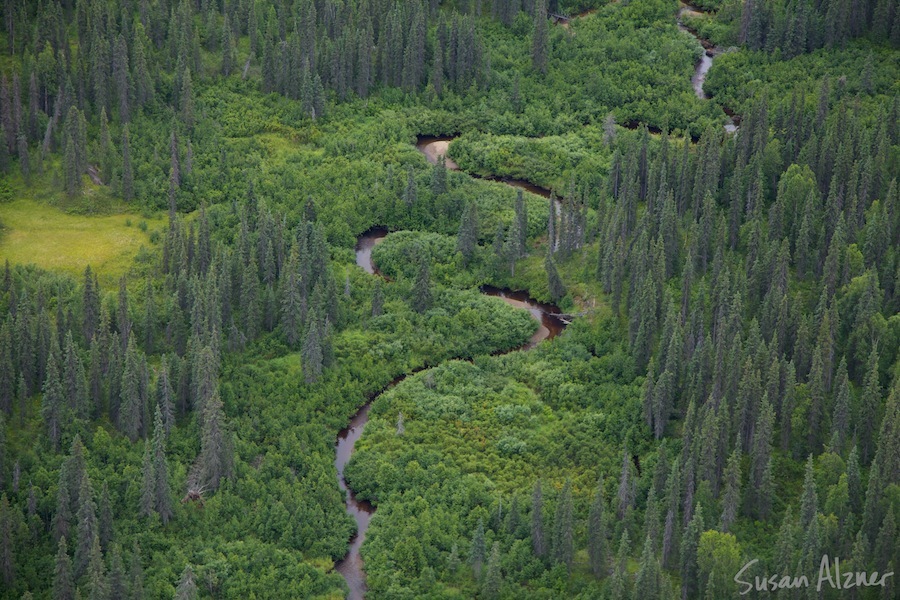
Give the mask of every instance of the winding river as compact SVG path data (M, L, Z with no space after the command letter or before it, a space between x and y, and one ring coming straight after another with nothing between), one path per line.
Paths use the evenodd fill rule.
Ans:
M699 99L707 99L711 97L704 91L704 85L707 75L713 64L714 58L723 53L722 49L716 46L710 41L700 37L696 31L686 26L683 22L683 17L694 17L704 14L701 9L681 1L677 17L677 25L679 29L697 39L704 48L704 52L695 66L695 71L691 79L692 88ZM726 113L732 121L724 126L725 130L730 133L737 131L741 118L725 108Z
M357 532L351 539L347 555L334 567L345 579L350 590L349 600L363 600L366 590L365 574L360 550L372 517L376 509L369 501L358 499L345 480L344 470L368 421L371 405L380 395L405 379L408 375L403 375L391 382L384 390L371 396L352 417L347 427L338 433L335 449L335 463L339 486L346 496L346 511L356 522ZM509 351L530 350L544 340L557 336L567 324L558 317L560 311L557 307L536 302L526 292L506 290L484 285L479 291L487 295L498 297L511 306L526 310L541 324L527 344ZM684 25L681 18L697 14L701 11L690 5L682 2L678 15L678 28L699 40L705 50L697 64L691 81L695 94L702 99L710 98L703 89L704 82L716 56L721 54L721 50ZM356 248L356 264L371 275L382 276L372 260L372 251L389 233L385 227L374 227L358 237ZM437 164L440 157L444 156L447 169L456 171L460 168L448 155L449 146L455 137L439 137L419 136L415 146L431 164ZM507 178L486 177L546 198L550 198L550 191L526 181ZM735 131L741 118L730 113L733 122L724 127L729 131Z
M383 393L405 379L407 374L394 380L382 391L370 397L367 401L352 417L347 427L338 433L335 449L335 464L340 489L346 493L346 511L356 522L357 532L351 539L347 555L334 567L345 579L350 590L349 600L363 600L366 590L365 574L360 551L375 508L367 501L358 499L344 478L344 470L352 455L356 443L360 438L368 421L371 404ZM557 336L567 324L558 317L560 310L557 306L538 303L528 296L527 292L506 290L484 285L480 291L486 295L498 297L513 307L527 310L540 323L540 327L525 345L510 351L531 349L542 341ZM356 247L356 263L368 273L381 276L372 259L372 252L375 246L388 235L388 229L381 227L375 227L359 236Z
M459 171L459 166L448 155L449 145L457 136L442 136L438 137L428 136L418 136L416 143L416 147L426 158L430 164L436 164L441 156L445 156L445 165L448 170ZM491 181L501 182L513 187L532 193L545 198L549 198L551 194L550 190L524 180L491 176L484 177L469 173L474 177Z

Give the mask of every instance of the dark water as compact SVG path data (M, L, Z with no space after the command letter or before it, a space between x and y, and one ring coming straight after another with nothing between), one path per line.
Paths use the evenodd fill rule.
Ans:
M345 558L336 564L335 569L344 576L350 590L349 599L362 599L366 589L362 560L360 554L360 549L365 537L374 509L368 501L357 499L354 493L348 487L344 478L344 469L351 456L356 442L361 436L368 418L371 402L367 402L352 418L347 428L340 431L337 438L335 466L337 470L339 487L346 492L346 511L356 522L357 532L351 540L350 547Z
M383 227L373 227L358 238L356 246L356 264L365 270L368 274L380 274L372 261L372 252L377 244L385 238L388 233L387 229Z
M430 164L437 164L439 156L443 155L446 157L448 151L449 145L456 137L441 137L421 136L417 138L416 147L426 158ZM489 176L487 177L472 176L488 180L501 182L516 188L541 196L545 198L549 198L551 194L550 190L522 180ZM446 165L449 170L459 170L459 166L449 158L446 158Z
M375 509L368 501L358 499L344 478L344 470L352 455L356 443L360 438L367 423L372 402L382 393L403 380L404 375L393 381L381 392L370 398L352 417L348 426L338 433L335 448L335 465L340 489L346 492L346 511L356 521L357 531L351 540L347 555L335 565L335 569L344 577L350 590L349 600L363 600L366 590L365 575L360 550ZM558 307L537 302L528 296L527 292L501 289L490 286L482 286L481 293L500 298L513 307L525 309L540 323L540 327L528 342L517 350L529 350L544 340L555 337L565 328L566 323L557 316L560 312ZM356 247L356 263L370 274L380 274L371 259L372 249L388 235L387 228L375 227L359 236Z
M710 96L704 91L704 85L707 75L713 64L714 58L723 52L708 40L702 38L693 30L685 26L682 21L682 17L702 14L702 10L685 2L681 2L677 17L678 28L696 38L704 48L704 52L695 66L695 71L691 79L692 86L698 98L707 100ZM726 131L730 133L737 131L741 119L726 109L726 113L730 117L732 122L724 126Z
M557 336L565 328L566 323L557 316L561 313L559 308L552 305L539 303L531 298L526 291L515 291L488 286L482 286L480 291L486 295L500 298L513 307L528 310L533 317L541 323L540 327L533 335L529 342L519 349L524 350L533 348L542 341Z

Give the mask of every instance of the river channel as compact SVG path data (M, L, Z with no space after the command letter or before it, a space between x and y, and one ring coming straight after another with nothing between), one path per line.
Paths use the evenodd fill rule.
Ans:
M347 555L335 565L336 570L344 576L350 590L349 600L363 600L366 589L365 574L360 550L375 509L369 501L358 499L344 478L344 470L352 455L356 443L360 438L368 421L371 404L383 393L405 379L405 375L394 380L382 391L372 396L352 417L347 427L338 433L335 448L335 464L340 489L346 494L346 511L356 521L357 531L351 540ZM484 285L480 290L483 294L500 298L509 305L528 311L541 325L526 344L511 351L528 350L535 347L542 341L556 336L565 328L566 322L559 318L560 310L557 306L540 303L534 300L525 291L512 291ZM388 235L388 229L376 226L358 237L356 248L356 263L368 273L378 276L382 275L372 260L372 252L376 245Z

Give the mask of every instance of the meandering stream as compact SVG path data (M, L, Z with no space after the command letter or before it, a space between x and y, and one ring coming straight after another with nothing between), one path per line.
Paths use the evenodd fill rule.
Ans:
M346 510L356 523L357 531L351 540L348 553L334 568L344 576L350 590L349 600L363 600L366 590L366 580L360 551L375 509L368 501L358 499L345 480L344 470L368 421L371 405L380 395L405 379L408 375L403 375L390 383L385 389L369 398L352 417L347 427L338 433L335 449L335 464L340 489L346 493ZM512 306L527 310L541 325L526 345L509 351L530 350L544 340L557 336L567 324L557 316L560 312L557 307L536 302L525 291L514 291L485 286L480 291L487 295L498 297ZM709 99L703 86L714 59L722 51L682 23L682 16L699 13L698 9L682 2L678 15L678 27L701 42L705 51L696 65L691 81L695 94L702 99ZM389 233L385 227L375 227L359 236L356 247L356 264L370 274L382 276L372 260L372 251ZM460 168L448 155L449 146L455 137L436 137L420 136L415 146L431 164L437 164L440 157L444 156L447 169L456 171ZM526 181L507 178L484 177L548 198L552 195L550 191ZM729 113L733 122L724 127L729 131L736 131L740 118Z
M704 88L706 77L713 64L714 58L723 53L722 49L716 46L710 41L700 37L696 31L686 26L683 22L684 16L697 16L704 13L700 9L684 2L680 2L680 6L677 16L677 25L680 30L690 35L699 41L704 48L704 52L695 66L695 71L691 79L692 88L699 99L710 99ZM732 132L737 131L741 118L726 109L725 111L731 119L731 123L724 125L725 131Z
M391 382L385 389L371 397L352 417L347 427L338 433L335 449L335 464L340 489L346 493L346 512L356 521L357 531L351 540L347 555L334 567L345 579L350 590L349 600L363 600L366 590L365 574L360 551L375 508L367 501L358 499L344 478L344 470L352 455L356 443L360 438L367 423L372 402L383 393L405 379L406 374ZM526 350L533 348L542 341L557 336L567 324L556 316L561 312L557 307L536 302L526 292L505 290L484 285L480 291L487 295L498 297L514 307L527 310L540 323L540 327L525 345L509 351ZM372 259L372 252L375 246L389 234L386 228L376 226L358 237L356 248L356 263L368 273L381 276Z

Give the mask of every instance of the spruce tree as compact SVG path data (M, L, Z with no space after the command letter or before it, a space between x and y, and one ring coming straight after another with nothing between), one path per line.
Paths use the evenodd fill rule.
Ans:
M67 551L67 546L65 537L61 537L58 543L58 549L56 557L52 590L52 600L75 600L75 588L73 580L71 561Z
M418 251L420 257L417 276L412 289L412 298L411 303L414 310L419 313L424 313L431 307L432 301L432 297L430 277L429 260L424 254Z
M140 359L133 337L129 342L125 355L125 362L122 374L121 395L121 403L118 418L119 429L133 442L139 438L142 430L142 417L144 409L144 400L142 391Z
M371 311L373 318L381 315L383 311L384 296L383 295L383 284L380 278L376 280L376 281L371 303Z
M523 193L521 189L517 189L517 195L515 203L515 214L513 231L513 235L515 242L515 248L516 258L523 258L527 253L527 241L528 225L527 208L524 201Z
M195 122L194 108L193 87L191 76L190 68L185 68L182 83L182 87L179 94L180 100L180 115L183 123L189 131L193 129Z
M151 517L155 511L155 498L154 493L155 479L153 471L153 466L152 455L150 451L150 444L145 444L145 448L142 465L142 470L140 500L139 514L143 517Z
M64 145L65 149L64 159L65 171L65 185L66 193L71 197L73 197L81 192L82 184L81 174L78 170L78 159L76 146L73 138L71 132L67 132Z
M485 546L485 533L483 520L479 519L478 524L472 538L470 554L470 560L476 580L480 578L486 551Z
M622 533L611 579L610 586L610 596L611 600L628 600L631 598L627 563L630 549L630 539L626 528Z
M813 468L813 458L811 454L807 461L801 500L800 523L803 530L807 530L812 522L816 517L818 510L818 499Z
M686 527L682 538L681 549L681 563L680 570L682 585L682 600L687 600L697 597L700 587L698 559L697 554L701 534L704 530L702 508L699 503L690 522Z
M661 580L662 575L659 563L655 553L653 543L649 535L645 538L645 542L640 560L639 567L636 577L633 597L650 600L658 599L662 600L661 592L662 584Z
M468 265L474 257L477 246L478 234L478 224L477 209L474 202L467 203L467 205L462 217L458 234L457 243L457 248L463 257L464 265Z
M549 291L550 295L554 302L558 302L565 296L567 292L566 288L558 274L555 264L549 252L545 260L545 269L547 273Z
M88 592L87 596L88 600L109 600L109 583L106 571L106 567L100 547L99 536L95 534L92 540L89 555L89 561L87 569L87 582Z
M571 481L567 480L558 499L554 520L554 525L552 539L552 552L553 560L564 565L568 572L571 568L574 557L574 533L573 510L571 488Z
M44 384L41 411L51 445L54 451L58 450L59 444L62 434L63 425L66 420L66 412L65 400L55 352L51 352L47 364L47 376Z
M227 427L221 400L217 387L208 401L204 405L201 418L201 450L198 458L199 478L200 483L208 489L213 490L217 489L222 479L230 476L233 460L233 446Z
M57 489L56 506L51 523L51 532L54 540L58 541L69 536L72 521L71 506L71 496L69 491L67 470L64 465L60 472L59 483Z
M830 448L833 452L841 454L848 436L850 424L850 409L851 395L846 360L843 357L838 367L834 401L834 410L832 418L832 436L837 446Z
M127 583L120 546L117 544L113 544L110 554L110 564L108 576L109 590L109 596L110 600L119 598L134 597L128 595Z
M122 133L122 166L121 187L122 197L126 202L131 201L134 197L134 176L131 162L130 153L129 124L125 124Z
M720 520L720 530L727 533L736 519L740 507L741 499L741 453L739 448L735 448L728 460L724 476L725 482L725 490L722 501L722 514Z
M417 186L415 178L415 173L412 167L410 166L407 172L407 183L403 193L403 200L408 210L412 210L418 201Z
M77 580L87 569L91 558L91 547L98 534L98 522L96 512L96 505L93 498L93 492L89 477L85 474L81 479L78 500L76 545L74 555L74 574Z
M14 564L15 562L14 557L13 522L8 499L5 493L0 498L0 574L7 589L12 588L15 577Z
M306 383L310 384L316 382L321 375L324 361L323 350L322 334L318 324L318 318L312 317L308 326L306 334L301 351L302 366Z
M175 591L174 600L197 600L199 597L199 592L195 581L195 577L191 565L187 564L183 570Z
M542 559L546 553L546 546L544 536L543 509L543 501L541 487L541 480L537 479L532 495L531 528L532 547L535 556Z
M751 452L750 490L753 513L757 518L764 519L768 517L774 491L771 486L772 439L775 415L772 407L768 400L768 396L764 393L762 406L759 413L754 430Z
M447 192L448 187L447 182L447 176L446 159L444 155L439 155L437 160L432 169L431 184L431 189L433 196L437 197Z
M154 505L163 525L167 524L174 514L172 504L168 476L168 469L165 454L165 432L160 408L157 404L154 416L154 426L152 443L154 487Z
M600 578L607 576L607 536L602 493L603 480L602 477L595 491L589 514L587 534L588 548L588 554L591 570L595 577Z
M99 513L98 524L98 533L100 540L101 549L105 552L109 550L114 535L113 526L114 520L107 482L104 480L98 509Z
M483 596L488 599L494 599L499 598L502 584L502 575L501 570L499 542L495 541L492 546L491 554L487 564L487 570L483 590Z
M868 359L867 369L863 383L863 392L860 398L861 403L857 421L856 432L860 452L861 464L869 464L875 454L878 416L882 395L878 371L879 352L873 347Z
M535 0L534 24L534 28L532 40L532 68L542 75L546 75L550 42L549 39L549 27L546 0Z

